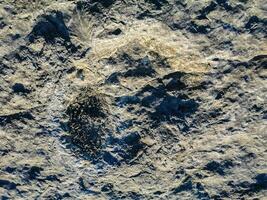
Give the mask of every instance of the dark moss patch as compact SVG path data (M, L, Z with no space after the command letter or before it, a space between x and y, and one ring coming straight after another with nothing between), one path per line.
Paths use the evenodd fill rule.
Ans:
M69 129L73 143L77 145L87 152L93 155L97 154L101 148L102 142L105 135L104 126L107 116L107 104L103 95L99 94L94 91L90 89L86 89L79 94L76 98L69 106L67 110L67 113L69 117L69 121L68 123Z

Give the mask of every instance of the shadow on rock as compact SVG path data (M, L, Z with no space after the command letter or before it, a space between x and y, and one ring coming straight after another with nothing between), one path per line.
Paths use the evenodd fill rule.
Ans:
M59 11L54 11L49 14L40 16L37 20L37 21L31 32L28 37L30 42L34 42L38 37L40 37L44 38L47 43L55 43L55 38L60 38L66 41L70 41L70 36L69 31L66 25L65 24L63 17L63 13Z

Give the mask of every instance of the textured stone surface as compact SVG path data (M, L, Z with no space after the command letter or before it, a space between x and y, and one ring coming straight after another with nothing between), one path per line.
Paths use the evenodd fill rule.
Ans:
M62 0L56 1L42 0L25 3L21 1L1 0L0 5L0 172L0 199L265 199L267 170L266 143L267 113L266 109L267 79L266 3L262 0L209 0L201 1L179 0L147 0L135 1L111 0L107 1L85 0Z

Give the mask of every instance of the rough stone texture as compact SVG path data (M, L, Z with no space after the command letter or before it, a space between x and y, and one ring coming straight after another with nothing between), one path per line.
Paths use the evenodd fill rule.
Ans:
M0 199L264 199L267 195L266 189L267 173L266 137L267 119L267 65L266 16L267 8L264 0L206 0L202 1L180 0L110 0L106 1L86 0L61 0L57 1L41 0L26 3L22 1L0 0L0 186Z

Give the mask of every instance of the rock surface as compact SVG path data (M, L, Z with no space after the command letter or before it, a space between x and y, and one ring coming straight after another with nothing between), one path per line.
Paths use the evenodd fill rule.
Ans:
M267 103L267 20L266 16L267 8L264 0L208 0L202 1L180 0L97 0L62 0L56 1L42 0L25 3L21 1L1 0L0 5L0 180L0 199L264 199L267 195L267 157L266 153Z

